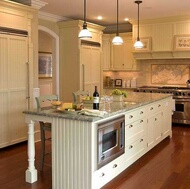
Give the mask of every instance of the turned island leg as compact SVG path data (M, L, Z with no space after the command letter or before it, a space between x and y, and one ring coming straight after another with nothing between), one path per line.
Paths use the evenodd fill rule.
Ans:
M35 151L34 134L34 122L32 121L31 120L29 124L28 122L28 169L26 171L25 176L26 182L31 183L33 183L37 181L37 170L35 168L35 164L34 166L35 160Z

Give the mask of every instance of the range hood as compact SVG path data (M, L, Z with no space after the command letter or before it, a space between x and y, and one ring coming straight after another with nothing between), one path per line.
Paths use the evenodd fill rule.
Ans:
M190 51L142 51L138 50L140 51L133 51L133 55L136 60L140 60L153 59L190 59Z

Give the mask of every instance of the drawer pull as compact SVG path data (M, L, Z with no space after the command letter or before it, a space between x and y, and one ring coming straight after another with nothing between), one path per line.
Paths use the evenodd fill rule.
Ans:
M141 111L140 114L143 114L145 112Z
M157 118L155 118L155 121L157 121Z
M100 176L101 177L105 176L105 173L101 173Z
M132 114L131 116L130 114L129 119L133 118Z
M115 164L114 163L113 168L116 168L117 166L117 164Z
M132 149L134 147L131 145L130 144L129 149Z
M158 106L159 107L161 107L160 103Z
M133 126L134 125L130 125L129 128L132 128Z
M143 120L140 120L140 123L143 123Z
M143 142L143 139L141 139L140 142Z
M151 107L150 110L153 110L155 108Z

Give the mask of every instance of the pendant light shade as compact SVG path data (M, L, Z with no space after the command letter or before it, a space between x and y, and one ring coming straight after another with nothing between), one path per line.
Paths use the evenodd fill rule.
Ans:
M143 2L140 0L138 0L134 2L137 4L138 4L138 31L137 40L134 45L134 48L138 49L143 48L143 44L140 40L139 33L139 4Z
M80 38L92 38L92 36L90 32L87 28L86 15L86 0L84 0L84 19L83 28L80 32L78 36Z
M113 38L112 43L114 45L122 45L123 44L123 40L122 39L119 35L118 26L118 0L117 1L117 32L115 37Z

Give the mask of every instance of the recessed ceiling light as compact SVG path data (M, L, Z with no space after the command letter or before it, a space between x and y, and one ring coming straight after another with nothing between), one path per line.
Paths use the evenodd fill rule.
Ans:
M97 18L98 20L102 20L102 16L98 16Z
M123 20L128 21L129 21L129 18L126 18Z

